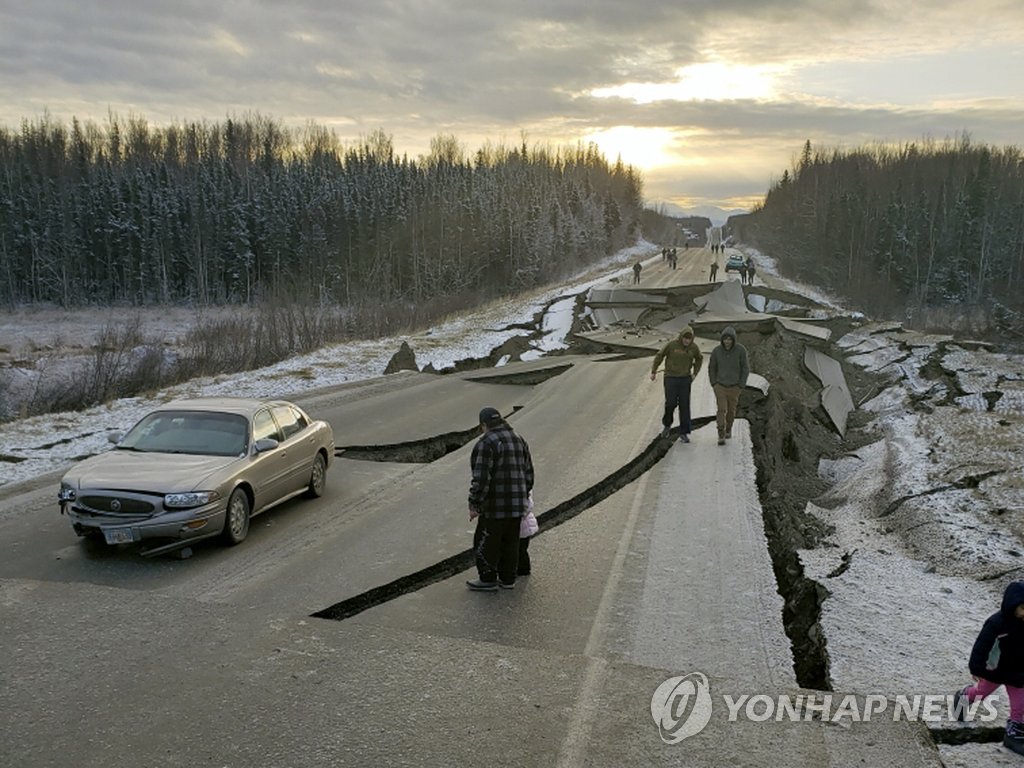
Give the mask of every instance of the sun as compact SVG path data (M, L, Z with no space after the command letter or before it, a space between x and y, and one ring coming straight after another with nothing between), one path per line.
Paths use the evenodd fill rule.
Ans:
M587 142L593 142L609 160L614 161L621 158L622 162L642 170L650 169L666 165L670 159L668 149L674 137L670 130L662 128L643 128L631 126L616 126L607 129L590 133L583 138Z
M775 81L780 71L774 66L752 66L715 62L688 65L675 71L676 79L671 82L634 82L592 90L591 95L600 98L618 97L630 99L639 104L645 104L660 101L718 101L747 99L758 100L771 99L776 93Z

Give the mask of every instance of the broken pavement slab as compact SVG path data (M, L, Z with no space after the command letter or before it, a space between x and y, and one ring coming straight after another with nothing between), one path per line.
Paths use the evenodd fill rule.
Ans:
M733 317L749 313L746 303L743 288L739 282L730 280L723 283L716 289L694 300L694 304L699 308L702 313L706 312L716 315Z
M655 326L654 330L667 334L671 337L677 335L682 329L688 325L692 327L699 317L697 311L689 311L680 314L666 321Z
M636 326L643 315L649 311L649 307L613 307L597 306L591 308L591 316L598 327L610 327L622 324Z
M593 288L587 298L587 305L608 305L631 306L635 305L654 306L667 304L668 297L662 294L649 293L639 289L619 288Z
M840 362L809 346L805 347L804 364L807 368L822 384L820 396L821 404L841 436L845 434L848 416L855 408Z
M811 337L823 341L827 341L831 336L831 330L807 322L803 322L785 317L776 317L776 322L787 330L801 335Z

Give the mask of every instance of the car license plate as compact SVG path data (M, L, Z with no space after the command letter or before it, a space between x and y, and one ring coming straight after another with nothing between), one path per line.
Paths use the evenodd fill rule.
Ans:
M104 535L107 544L111 544L130 543L134 541L134 536L131 528L117 528L115 529L104 529Z

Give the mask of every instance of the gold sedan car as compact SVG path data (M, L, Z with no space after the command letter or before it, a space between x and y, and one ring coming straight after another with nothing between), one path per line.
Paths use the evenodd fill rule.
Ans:
M125 435L111 434L115 449L82 461L63 476L58 496L62 513L67 514L77 535L98 538L112 545L139 542L152 543L141 554L152 555L173 550L216 535L231 546L245 540L252 517L301 493L318 498L324 491L327 470L335 454L332 427L324 421L312 420L301 408L289 402L236 398L199 398L168 403L148 414Z

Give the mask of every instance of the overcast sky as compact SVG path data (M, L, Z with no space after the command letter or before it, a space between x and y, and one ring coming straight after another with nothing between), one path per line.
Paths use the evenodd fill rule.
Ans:
M105 121L109 112L143 117L153 125L196 120L216 121L254 111L297 127L311 121L330 127L346 142L383 128L398 152L413 158L428 151L431 137L453 133L470 153L485 142L518 144L524 132L529 143L556 146L594 140L611 160L618 156L642 170L648 202L672 202L689 211L707 203L729 208L753 205L799 154L805 139L824 147L950 138L965 131L976 143L1024 145L1024 2L1020 0L420 0L34 0L0 0L0 123L11 128L49 112L55 119Z

